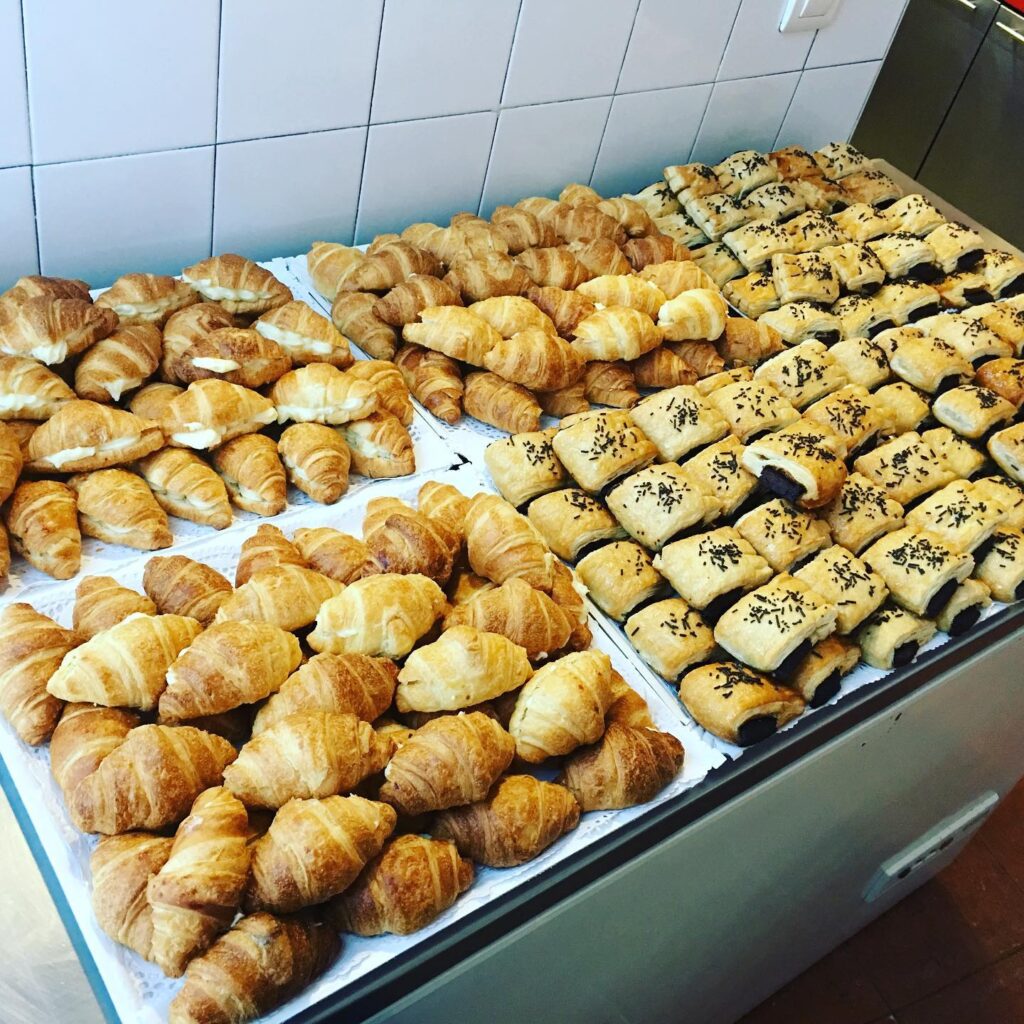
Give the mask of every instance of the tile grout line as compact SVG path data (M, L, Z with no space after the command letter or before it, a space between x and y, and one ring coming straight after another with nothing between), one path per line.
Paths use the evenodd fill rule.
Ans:
M28 50L25 23L25 0L20 0L19 7L22 35L23 72L25 92L25 104L29 152L29 172L34 238L35 242L37 271L42 274L42 253L41 249L35 174L34 147L29 86L28 61Z
M353 216L351 236L348 244L356 244L357 232L360 214L362 210L363 200L362 190L365 179L369 147L369 135L371 128L372 111L381 46L386 5L386 0L382 0L371 86L367 110L367 122L364 135L364 149L356 200L355 211Z
M711 87L687 157L687 161L692 161L693 154L696 147L713 97L719 74L724 63L725 57L743 5L743 0L739 1L736 8L730 28L720 55L717 67L710 83L699 83L703 84L710 84Z
M217 175L217 162L219 143L219 110L220 76L223 48L223 25L224 17L223 6L224 0L219 0L218 29L218 42L215 75L214 135L214 141L212 159L211 206L210 217L210 240L209 255L213 254L215 231Z

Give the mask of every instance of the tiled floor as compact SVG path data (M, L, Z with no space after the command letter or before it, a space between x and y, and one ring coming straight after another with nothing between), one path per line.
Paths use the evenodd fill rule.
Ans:
M747 1015L739 1024L1020 1024L1024 1020L1024 781L1004 800L955 863Z

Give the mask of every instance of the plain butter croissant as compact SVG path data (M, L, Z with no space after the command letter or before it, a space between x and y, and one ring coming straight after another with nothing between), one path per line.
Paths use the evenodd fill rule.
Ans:
M156 605L150 598L120 584L111 576L87 576L82 578L75 590L75 602L72 612L72 628L85 638L92 637L137 613L152 615L157 613Z
M399 342L400 336L397 330L379 318L373 311L378 296L365 292L339 292L332 305L331 314L332 323L340 332L374 359L390 359L395 355Z
M464 386L463 403L464 411L482 422L511 433L538 431L540 423L541 406L531 391L492 372L474 372L467 375Z
M464 390L462 376L457 363L447 355L413 344L404 344L395 355L394 359L412 396L422 403L426 409L446 423L453 425L461 419L461 403Z
M405 341L445 354L451 358L477 366L482 366L487 353L501 338L500 334L485 320L461 306L438 306L421 309L419 322L406 324L402 330L402 336Z
M306 561L294 543L286 538L280 528L271 524L261 524L254 533L242 543L235 573L235 586L242 586L257 572L272 567L288 565L307 567Z
M362 540L329 527L297 529L292 540L310 568L342 584L348 584L364 575L369 575L379 571L370 554L369 548Z
M387 514L382 523L370 531L364 523L364 537L372 559L384 573L421 574L442 585L446 583L452 572L455 556L460 548L460 538L451 532L443 521L433 520L410 509Z
M186 616L196 619L204 628L210 625L221 605L232 592L231 583L213 568L182 555L151 558L146 564L143 577L143 588L161 613Z
M522 579L536 589L550 592L553 582L553 558L541 536L532 523L509 503L500 497L481 493L473 498L466 514L465 525L466 546L469 563L475 572L499 584L514 578Z
M555 334L539 328L527 328L506 339L501 339L484 357L484 367L505 379L529 388L545 391L561 389L575 383L582 376L585 363L579 353L568 343Z
M257 571L245 584L235 590L219 608L215 621L248 620L267 622L289 631L300 629L313 622L323 604L343 591L342 585L314 571L293 565L279 565Z
M108 755L123 743L130 732L140 724L139 716L132 712L84 703L66 704L50 739L50 764L51 772L69 807L79 783L93 773Z
M360 249L342 244L323 241L314 241L306 257L307 270L316 291L326 299L333 300L337 292L337 285L342 276L354 265L366 258Z

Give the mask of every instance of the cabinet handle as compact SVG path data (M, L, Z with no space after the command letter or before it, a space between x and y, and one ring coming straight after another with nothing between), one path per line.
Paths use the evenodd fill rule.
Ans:
M1003 31L1019 42L1024 44L1024 35L1004 23L996 22L996 26Z

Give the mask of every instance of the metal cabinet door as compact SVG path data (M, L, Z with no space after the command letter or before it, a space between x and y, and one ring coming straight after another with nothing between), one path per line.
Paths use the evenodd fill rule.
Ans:
M918 177L922 183L991 228L1018 247L1024 245L1024 18L1001 6Z
M888 160L914 178L917 174L998 9L997 0L910 0L866 105L852 141L865 153Z

